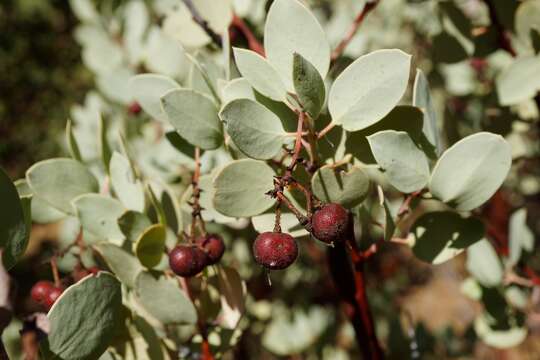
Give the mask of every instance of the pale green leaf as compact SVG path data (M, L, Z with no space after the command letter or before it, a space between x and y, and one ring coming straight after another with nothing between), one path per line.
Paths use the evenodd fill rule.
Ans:
M244 78L238 78L229 82L223 87L222 92L222 103L225 104L237 99L248 99L255 100L255 95L253 89L248 81Z
M529 252L533 250L534 246L534 235L527 225L527 210L524 208L518 210L510 216L509 227L509 251L508 266L513 266L517 264L521 257L523 251Z
M293 80L295 91L303 107L313 119L317 118L321 110L324 105L326 88L324 82L316 68L307 60L297 53L295 53L293 63Z
M167 115L169 121L175 128L182 137L192 144L206 150L219 148L223 141L223 137L221 125L218 116L218 109L214 102L205 95L195 91L187 89L177 89L166 93L161 99L163 109Z
M509 145L501 136L486 132L482 132L467 137L457 142L442 155L432 172L429 188L434 197L453 206L460 211L469 211L481 205L489 199L503 183L510 169L511 163L511 149Z
M487 239L483 239L470 246L467 250L467 258L466 267L470 274L482 285L486 287L494 287L499 285L502 283L504 274L502 265L496 251Z
M413 94L413 105L421 109L423 113L423 132L432 145L435 146L438 156L442 151L442 146L441 144L436 113L430 92L429 85L426 77L420 69L417 69L414 85Z
M135 283L135 292L138 300L144 309L159 321L164 324L194 324L197 320L197 315L196 310L193 304L180 288L177 279L151 272L143 271L137 277Z
M248 217L260 214L272 206L276 202L269 196L265 194L273 188L273 178L275 174L271 167L261 161L246 159L231 162L222 169L216 176L214 180L214 184L215 192L213 202L216 210L227 216L236 217Z
M154 74L140 74L133 77L130 81L131 92L134 98L148 115L156 119L163 121L167 121L167 116L163 111L161 106L160 99L163 95L173 89L178 89L181 87L177 82L170 78L162 75Z
M534 97L540 89L540 56L527 56L516 59L496 77L496 88L500 104L506 106L518 104Z
M88 231L100 238L111 242L117 245L121 245L126 238L118 226L117 219L126 211L118 200L98 194L86 194L78 197L73 200L73 205L76 209L78 217L84 230Z
M377 184L377 189L379 204L383 211L383 224L382 222L384 233L384 241L390 241L394 235L396 228L396 224L389 206L381 186Z
M426 156L415 144L406 132L399 132L391 130L385 130L369 136L368 140L375 159L384 172L388 180L395 188L404 193L411 193L423 189L428 182L430 173L428 160Z
M258 54L252 51L238 48L234 48L234 57L239 70L242 75L249 83L252 87L265 96L277 101L284 101L286 96L287 90L275 68L264 58Z
M285 213L281 213L280 225L283 231L294 237L300 237L308 235L309 233L303 226L299 224L298 220L294 214L286 212ZM274 230L275 221L275 217L276 217L274 212L270 212L263 214L252 217L251 219L253 226L258 233L269 232Z
M126 157L115 151L111 157L109 174L112 187L116 195L126 208L132 210L141 212L144 211L145 205L145 195L142 183L136 178L129 161Z
M311 180L311 185L314 195L323 202L332 203L338 203L347 208L351 208L356 206L362 202L368 194L370 182L368 176L361 168L353 167L349 171L344 171L327 166L323 166L314 174Z
M20 197L30 196L32 197L31 206L31 213L32 221L36 223L43 224L51 223L56 222L66 217L66 214L60 211L53 207L45 201L34 194L25 179L20 179L14 182Z
M129 210L120 216L117 221L120 229L127 239L132 242L135 242L146 228L150 227L152 224L149 218L144 214L133 210Z
M56 158L39 162L27 170L26 179L33 193L57 209L68 214L74 214L74 209L71 204L72 200L79 195L96 192L100 189L96 179L84 165L75 160L64 158Z
M312 64L317 70L322 78L326 77L330 63L330 47L325 32L315 17L303 3L297 0L275 0L268 11L264 34L264 45L268 61L272 64L279 74L288 91L294 91L292 75L293 63L293 54L298 53Z
M408 83L410 68L411 56L397 49L387 49L372 52L357 59L342 72L336 79L330 90L328 104L330 113L332 117L332 121L349 131L355 131L363 129L379 121L393 109L397 104L405 92Z
M110 270L119 278L122 283L131 288L133 288L135 284L135 280L137 276L143 269L138 259L133 254L118 246L108 243L100 243L94 246L94 247L98 253L102 256Z
M82 159L80 151L75 137L73 131L72 126L72 122L69 118L67 121L66 128L66 141L68 148L70 154L73 159L78 161L82 161Z
M246 99L237 99L227 104L220 113L220 117L226 125L227 132L240 150L250 157L263 160L272 158L280 152L285 141L286 134L279 118L264 106L252 100Z
M50 332L44 341L43 348L46 354L45 358L66 359L97 359L112 342L116 326L121 317L122 298L120 282L109 273L102 272L98 274L89 276L65 290L47 315L50 322Z

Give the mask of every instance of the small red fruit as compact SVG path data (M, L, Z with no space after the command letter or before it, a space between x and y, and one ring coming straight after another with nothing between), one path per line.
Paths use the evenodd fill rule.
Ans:
M285 233L271 232L264 232L259 235L253 244L253 251L256 262L268 269L273 270L279 270L284 269L291 265L296 259L298 255L298 248L295 239L290 235Z
M43 304L47 310L50 310L56 301L60 296L63 292L63 288L53 287L48 293L43 302Z
M219 262L223 255L225 250L225 246L222 237L216 234L207 234L209 235L199 237L196 241L196 244L201 247L207 256L207 265L213 265Z
M135 101L131 103L128 108L128 113L132 115L138 115L142 110L142 109L139 103Z
M183 277L193 277L202 271L208 263L208 258L205 252L195 245L178 245L169 254L169 264L172 271L176 274Z
M43 302L50 292L54 287L53 283L48 281L39 281L32 287L31 292L31 296L34 301L40 304L44 303Z
M349 223L349 213L343 206L334 203L330 203L324 205L313 214L312 223L313 235L319 240L328 244L330 244L341 240L345 237Z

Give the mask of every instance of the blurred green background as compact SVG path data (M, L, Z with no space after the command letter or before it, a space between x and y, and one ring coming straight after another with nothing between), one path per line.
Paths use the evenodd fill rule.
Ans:
M76 21L70 9L68 1L62 0L1 0L0 6L0 162L14 179L22 177L25 170L34 162L56 155L60 152L58 138L62 132L69 114L70 106L82 100L86 92L92 85L92 75L85 69L80 60L80 49L71 34Z

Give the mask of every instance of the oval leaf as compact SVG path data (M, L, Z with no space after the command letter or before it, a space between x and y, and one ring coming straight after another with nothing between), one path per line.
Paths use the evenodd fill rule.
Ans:
M42 161L29 168L26 174L26 179L33 193L50 204L57 209L68 214L74 214L74 209L72 206L71 201L76 197L83 194L97 192L99 189L98 181L83 164L75 160L64 158L56 158Z
M430 173L428 160L426 156L415 144L406 132L399 132L391 130L387 130L371 135L367 138L375 159L384 172L389 181L395 188L404 193L411 193L422 189L428 182Z
M417 69L414 85L413 94L413 105L421 109L423 113L423 132L431 144L435 146L438 156L442 151L442 145L441 145L436 113L431 96L428 82L426 77L420 69Z
M114 152L110 162L110 178L112 186L116 195L127 209L138 211L143 211L145 207L145 195L143 186L141 182L137 180L134 174L129 161L126 157L117 152Z
M142 74L134 76L129 83L133 97L150 116L158 120L167 121L167 115L163 112L160 101L161 96L173 89L178 89L181 87L177 82L170 78L162 75L154 74Z
M234 55L236 63L241 74L249 83L252 87L265 96L276 101L285 101L287 90L275 68L264 58L258 54L252 51L238 48L234 48Z
M338 203L349 209L361 203L367 195L369 188L369 177L361 168L353 167L347 172L338 170L328 166L323 166L312 176L311 184L313 192L321 201L326 202Z
M120 247L109 243L100 243L94 246L98 253L102 256L110 270L119 278L121 282L130 288L133 288L135 284L135 280L139 272L143 271L143 268L137 258L131 254L131 253Z
M241 151L250 157L264 160L272 158L280 152L286 136L284 129L280 120L275 114L262 105L252 100L246 99L237 99L227 104L220 113L220 117L226 124L227 132L231 137L233 141Z
M60 211L53 207L33 193L26 180L24 179L19 179L14 183L21 198L30 196L32 197L31 206L31 217L33 222L41 224L44 224L56 222L66 217L66 214Z
M46 358L69 359L98 359L112 341L115 330L121 318L122 297L120 282L109 273L101 272L96 275L89 276L65 290L48 314L50 325L50 332L44 341L44 348L47 354Z
M161 99L163 108L170 122L176 129L182 137L192 144L206 150L215 149L219 147L223 141L223 136L220 122L218 116L218 109L213 101L209 98L201 93L187 89L180 89L167 92Z
M163 256L165 250L166 228L161 224L155 224L145 230L136 241L135 246L135 252L139 260L146 268L153 268L159 264Z
M179 287L177 279L169 278L163 275L143 271L137 276L135 289L137 298L142 306L153 316L163 324L195 324L197 320L197 315L196 310L193 304Z
M499 258L495 250L488 240L482 238L482 240L469 247L467 250L467 257L466 268L477 281L482 285L486 287L494 287L502 283L504 273L503 272L503 268Z
M390 49L376 51L359 58L346 68L336 79L330 91L328 103L330 113L332 117L332 121L349 131L355 131L363 129L377 122L390 112L399 101L405 92L408 83L410 68L411 56L397 49Z
M294 91L292 76L293 62L293 54L298 53L312 64L323 78L327 75L330 62L330 49L325 32L312 13L299 0L275 0L268 11L264 34L264 46L268 60L274 67L280 75L288 91Z
M313 118L317 118L324 104L326 88L324 82L316 68L307 60L297 53L295 53L293 63L293 81L295 90L303 107L309 114Z
M502 184L510 169L511 163L511 147L501 136L485 132L481 132L467 137L454 144L451 148L444 152L433 170L429 185L431 193L437 198L453 206L460 211L469 211L481 205L491 197Z
M84 230L88 231L104 240L108 240L117 245L121 245L125 238L117 223L117 219L123 214L125 210L118 200L97 194L86 194L78 197L74 199L73 204L77 211L77 215Z
M246 159L233 161L222 169L217 175L214 181L215 192L213 201L215 209L226 216L237 217L248 217L257 215L262 213L273 205L275 201L265 193L273 189L273 178L275 174L271 167L261 161Z

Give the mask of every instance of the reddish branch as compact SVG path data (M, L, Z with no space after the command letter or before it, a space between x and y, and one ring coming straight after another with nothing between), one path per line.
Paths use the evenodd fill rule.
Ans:
M201 232L204 234L206 231L204 222L201 213L202 209L200 205L200 195L201 191L199 186L200 176L200 148L196 146L195 151L195 167L192 179L192 201L190 204L192 208L192 220L190 232L190 241L194 243L195 235L195 228L197 223L199 224Z
M378 4L380 0L375 0L366 3L362 11L358 14L349 30L348 31L345 36L336 47L332 53L331 57L332 63L336 60L341 56L345 49L351 41L354 36L357 32L360 26L365 18Z
M334 248L328 248L328 258L329 268L335 284L344 304L346 314L350 320L355 330L357 342L363 355L363 359L376 360L383 359L384 356L376 335L374 324L366 294L365 274L364 267L366 259L362 253L357 247L354 235L354 228L352 214L345 242L336 244Z
M233 19L231 25L239 30L243 35L246 39L248 44L249 49L256 52L262 56L265 56L264 46L262 45L250 29L241 18L234 14Z

